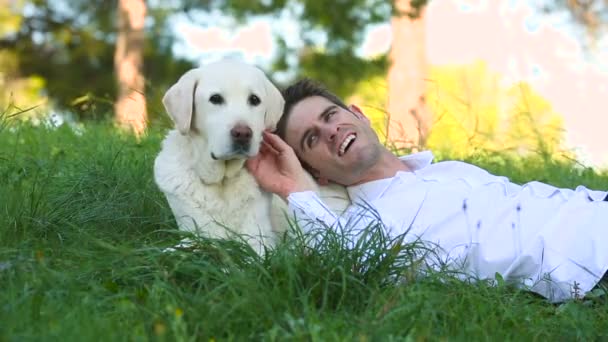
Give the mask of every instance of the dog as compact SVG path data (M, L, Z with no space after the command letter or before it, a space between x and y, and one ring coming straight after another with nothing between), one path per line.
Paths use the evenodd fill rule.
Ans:
M259 255L276 244L279 232L273 230L271 222L271 212L272 195L261 190L254 178L244 166L246 159L258 154L263 130L273 130L283 111L284 101L280 92L259 68L236 60L222 60L188 71L167 91L162 100L164 106L175 125L162 142L161 150L154 163L154 176L156 184L166 197L180 230L215 239L228 239L242 236Z

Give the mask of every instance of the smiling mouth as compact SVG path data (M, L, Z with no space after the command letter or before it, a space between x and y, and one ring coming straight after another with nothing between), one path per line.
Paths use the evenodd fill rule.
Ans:
M352 144L356 139L356 134L352 133L348 135L341 144L339 148L338 153L339 156L343 156L348 150L352 145Z

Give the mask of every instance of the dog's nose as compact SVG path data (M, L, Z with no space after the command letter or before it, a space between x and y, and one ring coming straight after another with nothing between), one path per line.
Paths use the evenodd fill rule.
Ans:
M230 132L233 140L235 144L241 145L245 145L249 144L252 136L252 131L250 127L246 125L242 124L237 124L232 128Z

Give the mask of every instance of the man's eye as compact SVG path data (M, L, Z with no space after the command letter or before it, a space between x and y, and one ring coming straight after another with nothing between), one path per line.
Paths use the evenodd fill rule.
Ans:
M317 139L317 135L315 134L313 134L309 136L308 141L308 147L310 148L315 143Z
M325 121L328 122L329 120L335 113L334 111L330 112L325 116Z

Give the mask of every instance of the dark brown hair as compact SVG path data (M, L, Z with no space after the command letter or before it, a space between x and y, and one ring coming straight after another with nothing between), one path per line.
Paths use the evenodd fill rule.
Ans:
M343 108L348 110L347 107L339 97L329 91L321 84L310 79L304 78L283 90L282 94L285 101L282 118L278 121L275 133L284 140L285 140L286 127L292 110L295 105L301 101L309 97L316 96L324 97L331 102Z

